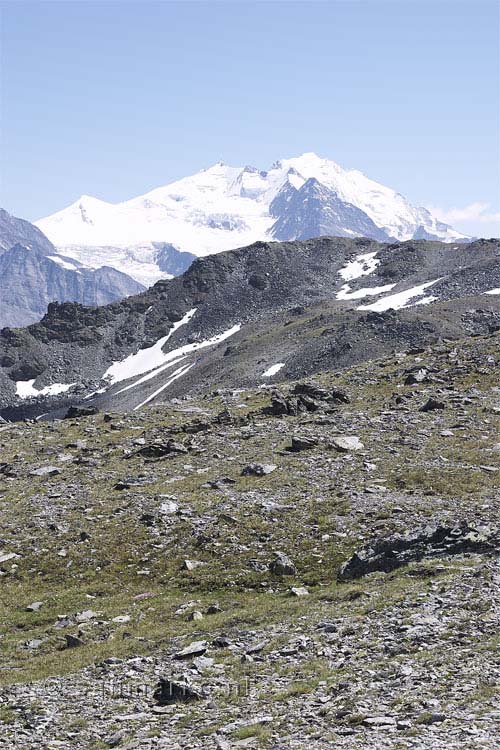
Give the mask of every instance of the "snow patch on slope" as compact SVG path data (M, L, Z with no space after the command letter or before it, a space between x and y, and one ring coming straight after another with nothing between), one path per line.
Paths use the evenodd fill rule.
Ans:
M426 289L435 284L443 279L439 278L437 279L394 294L383 298L372 304L359 306L357 309L364 310L369 310L379 312L385 311L389 309L401 309L409 305L410 300L423 295ZM426 304L437 299L424 297L425 298L419 303ZM417 301L412 304L419 304Z
M370 252L372 253L360 254L354 260L350 262L338 272L344 281L350 281L372 273L381 262L376 257L376 252Z
M16 381L16 394L19 398L23 399L37 397L58 395L67 391L75 385L76 383L67 384L55 383L40 389L35 389L34 384L36 379L25 381Z
M190 369L194 366L195 363L192 363L179 368L174 372L172 376L168 381L155 391L143 401L139 404L135 406L133 410L135 411L139 409L151 401L168 387L176 380L186 373Z
M196 308L193 308L185 314L181 320L175 323L166 336L161 338L152 346L130 355L123 360L114 362L103 375L103 379L107 379L111 385L121 381L136 377L159 367L174 358L171 353L166 354L162 351L165 344L180 327L188 323L196 312Z
M392 283L382 286L369 288L365 287L354 291L350 291L351 287L347 284L342 287L336 296L336 300L346 300L359 299L368 296L375 296L391 290L396 284Z
M262 373L262 377L271 377L275 375L284 367L285 363L276 363L270 367L264 372Z

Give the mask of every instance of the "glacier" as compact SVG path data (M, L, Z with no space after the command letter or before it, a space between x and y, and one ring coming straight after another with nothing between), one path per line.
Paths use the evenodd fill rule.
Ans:
M334 195L337 200L360 210L390 239L401 241L417 238L429 238L453 242L465 239L463 235L438 220L425 208L412 206L403 195L370 179L358 170L345 169L330 159L324 159L311 152L300 156L276 161L267 172L250 166L233 167L220 162L195 174L155 189L143 195L114 204L84 194L67 208L35 222L65 257L95 268L109 264L148 286L166 275L157 264L154 243L167 242L180 251L202 256L252 244L257 240L273 240L272 228L277 216L271 215L270 206L277 197L283 196L282 205L312 177ZM346 224L345 236L356 235Z

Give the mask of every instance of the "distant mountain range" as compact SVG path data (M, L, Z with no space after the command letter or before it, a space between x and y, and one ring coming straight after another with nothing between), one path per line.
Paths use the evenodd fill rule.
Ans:
M427 209L414 207L400 194L368 178L358 171L344 169L334 162L311 153L275 162L267 172L250 166L232 167L219 163L198 173L121 203L113 204L85 195L68 207L35 223L64 255L95 268L105 264L120 269L147 287L166 275L155 243L165 243L175 250L202 256L247 245L258 240L303 240L323 235L346 237L362 236L381 241L424 239L457 242L466 241L466 237L435 218Z
M308 152L302 156L275 162L267 172L251 167L229 167L222 163L123 203L113 204L84 195L68 208L32 224L0 210L0 326L20 327L40 320L51 301L73 301L93 306L106 304L141 291L158 281L185 273L195 258L248 245L256 241L301 241L323 236L351 238L362 237L382 242L408 241L413 239L463 243L468 238L439 221L427 209L414 207L400 194L367 178L360 171L348 170L329 160Z
M75 259L62 256L39 229L26 221L12 216L0 208L0 328L5 326L18 327L36 322L44 315L50 302L76 301L88 305L102 305L141 291L145 288L129 276L111 267L88 268Z
M61 254L39 229L25 220L14 217L0 208L0 326L18 327L28 325L41 319L46 312L49 303L55 301L61 302L72 301L91 306L103 305L144 290L144 286L128 275L110 265L103 255L103 262L95 267L86 266L77 259ZM188 268L194 257L188 253L181 253L167 243L153 243L153 250L156 263L164 278L170 278L183 272Z

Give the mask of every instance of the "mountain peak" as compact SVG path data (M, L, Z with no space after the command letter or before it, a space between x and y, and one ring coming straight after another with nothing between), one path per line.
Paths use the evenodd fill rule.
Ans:
M104 206L105 207L112 205L111 203L87 194L82 194L72 205L78 207L82 205Z
M300 155L275 162L269 171L262 171L252 165L230 166L220 161L200 171L132 199L112 204L85 194L67 209L36 223L59 248L88 247L143 248L152 242L170 243L178 249L202 256L268 239L272 235L273 219L277 217L270 207L285 184L298 190L309 180L314 180L301 194L302 198L311 191L324 195L324 206L329 200L338 207L339 201L363 212L364 220L344 229L359 233L362 226L371 227L370 236L395 238L399 240L411 239L419 227L423 226L427 237L449 241L459 241L463 236L438 222L433 215L425 215L394 190L372 180L355 170L348 170L311 150ZM91 251L81 253L81 260L88 264ZM347 223L354 218L350 208L345 215ZM132 269L131 261L125 268L130 273ZM280 199L274 206L286 204ZM333 226L329 219L323 226Z

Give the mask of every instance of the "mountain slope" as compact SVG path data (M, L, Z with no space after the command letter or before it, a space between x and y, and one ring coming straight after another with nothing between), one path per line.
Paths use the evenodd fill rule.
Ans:
M142 291L143 287L127 275L108 267L93 269L86 268L57 254L47 255L38 247L27 248L17 243L0 257L0 283L2 291L0 298L0 327L6 326L17 327L35 322L44 315L50 302L76 301L86 305L102 305Z
M348 237L361 236L383 241L390 239L384 231L378 228L365 212L353 205L340 200L337 193L320 184L316 178L310 178L298 189L289 183L282 188L270 204L270 215L277 218L268 233L276 240L304 240L322 236L333 236Z
M141 291L145 288L126 274L109 267L87 268L77 261L59 254L56 249L37 227L0 209L0 328L4 326L17 327L35 322L43 316L49 303L53 301L75 301L89 305L102 305Z
M69 207L41 220L36 223L63 253L92 266L106 263L122 269L143 283L148 283L139 266L144 262L150 283L161 276L152 243L159 242L168 243L178 250L204 256L269 238L288 240L305 238L298 225L308 225L311 231L349 236L369 236L380 240L387 239L408 240L414 238L459 241L465 239L462 235L434 218L426 209L413 207L402 195L369 179L357 171L344 169L331 160L322 159L314 154L305 154L299 157L275 162L267 172L252 167L232 167L220 163L198 173L124 202L113 204L84 195ZM278 198L288 192L294 196L293 206ZM113 262L106 248L123 249ZM309 213L311 185L316 185L316 195Z
M262 389L204 391L195 397L128 414L102 414L52 423L28 421L1 425L0 504L1 521L2 663L0 694L3 750L35 747L86 750L109 747L149 750L154 748L332 750L498 750L498 671L500 472L498 388L500 336L499 332L396 354L309 380L280 384L281 396ZM432 399L443 407L430 411L422 408ZM407 383L409 376L425 373L424 381Z
M0 333L0 396L5 415L40 413L59 403L82 399L119 409L136 409L155 401L222 384L233 387L269 382L268 369L275 380L298 377L328 368L344 367L397 350L423 345L432 341L494 330L500 325L500 241L493 240L455 246L425 241L385 244L366 239L321 238L303 242L281 243L257 243L247 248L198 259L183 276L158 283L145 293L98 309L73 304L51 305L43 321L26 329ZM65 395L54 401L50 399L53 387Z
M0 254L8 250L16 244L20 243L26 246L35 245L44 251L48 254L56 252L52 244L39 228L29 222L13 216L0 207Z

